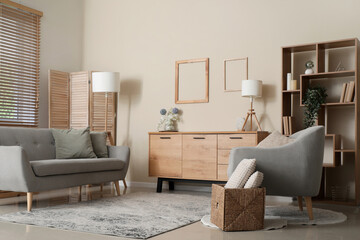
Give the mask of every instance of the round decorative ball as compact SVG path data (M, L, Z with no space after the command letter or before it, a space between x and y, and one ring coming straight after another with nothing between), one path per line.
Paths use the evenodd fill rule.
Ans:
M173 108L172 111L173 114L177 114L179 112L178 108Z
M160 112L161 115L165 115L167 113L166 109L161 109Z
M315 67L314 66L314 65L313 61L308 61L305 63L305 67L308 69Z

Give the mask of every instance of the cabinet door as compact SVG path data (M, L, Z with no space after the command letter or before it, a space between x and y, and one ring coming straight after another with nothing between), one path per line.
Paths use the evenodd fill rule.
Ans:
M218 180L222 181L226 181L228 180L227 173L228 165L218 165Z
M217 178L217 135L183 135L183 172L182 177L188 179L196 179L213 180Z
M150 147L149 160L149 176L162 177L181 177L181 173L182 171L181 167L182 163L181 158L182 142L181 135L150 135L149 143Z

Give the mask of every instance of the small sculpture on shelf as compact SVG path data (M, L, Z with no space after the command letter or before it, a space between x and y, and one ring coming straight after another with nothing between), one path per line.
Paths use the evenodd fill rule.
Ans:
M160 114L162 115L157 126L157 130L160 131L167 131L172 132L177 131L176 129L177 125L176 127L177 122L180 118L179 116L180 112L178 108L171 108L167 111L166 109L162 109L160 110Z
M312 68L314 67L314 65L313 61L310 60L305 63L306 71L305 69L305 74L313 74L314 72Z

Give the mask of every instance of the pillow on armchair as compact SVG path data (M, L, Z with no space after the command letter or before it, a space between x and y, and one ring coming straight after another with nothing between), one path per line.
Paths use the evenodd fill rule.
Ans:
M88 127L84 129L69 129L65 130L61 129L51 129L53 136L55 140L56 156L57 159L61 159L84 158L97 158L96 154L94 153L90 135L90 131Z
M279 132L277 131L275 131L272 133L263 140L257 145L257 147L262 148L269 148L282 146L292 142L296 140L294 139L292 139L283 135Z

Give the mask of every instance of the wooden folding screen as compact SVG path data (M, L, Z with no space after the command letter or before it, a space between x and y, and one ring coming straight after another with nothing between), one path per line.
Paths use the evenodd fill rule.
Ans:
M70 110L69 106L70 102L70 84L69 73L60 71L50 70L48 74L49 81L48 90L48 96L49 126L50 128L67 129L70 127Z
M89 77L90 73L86 71L78 72L70 73L70 128L84 128L90 125L90 115L89 111L90 101L90 86L89 82L91 77Z
M72 128L78 129L90 126L91 131L105 131L105 93L93 93L91 87L92 86L91 81L92 72L86 71L69 73L52 70L49 70L49 128L59 128L63 129ZM108 122L107 129L114 144L116 139L116 93L108 93Z

